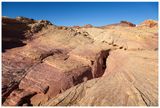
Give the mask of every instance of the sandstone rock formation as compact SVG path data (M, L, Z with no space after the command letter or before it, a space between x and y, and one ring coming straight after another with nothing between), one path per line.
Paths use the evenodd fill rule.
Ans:
M152 73L158 71L157 68L157 62L158 62L156 58L157 56L154 51L125 51L117 50L112 52L111 52L107 60L107 68L104 75L102 77L88 81L71 88L65 92L51 99L46 103L43 105L56 106L67 106L75 105L82 106L156 106L158 105L158 101L157 97L158 89L158 73Z
M144 26L153 27L157 27L158 23L157 21L153 20L146 20L139 25L140 26Z
M39 20L40 21L35 21L35 20L23 17L17 17L16 19L12 19L7 17L2 17L2 36L3 34L2 43L2 50L5 51L5 49L9 49L13 47L16 47L23 46L27 43L23 42L28 39L32 39L33 38L32 36L33 34L38 32L39 31L43 28L47 28L47 26L52 25L49 21Z
M89 26L85 27L69 27L52 25L49 21L43 21L45 20L38 21L31 19L22 17L18 17L15 19L4 17L2 19L2 33L3 31L2 40L3 44L2 61L2 104L5 106L38 106L42 105L61 106L71 105L82 106L128 106L158 106L158 29L158 24L151 24L147 22L138 26L126 21L122 21L120 24L116 24L100 27ZM19 45L20 41L24 45Z
M114 28L118 26L119 28L119 26L122 27L135 27L136 25L130 22L126 21L121 21L120 23L112 24L100 27L103 28Z
M86 24L88 25L85 25L82 27L86 28L90 28L94 27L90 24Z

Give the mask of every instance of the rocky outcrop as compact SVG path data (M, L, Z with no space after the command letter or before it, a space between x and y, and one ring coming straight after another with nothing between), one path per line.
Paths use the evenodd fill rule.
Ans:
M157 73L158 75L157 66L157 53L155 56L154 51L125 51L118 50L114 51L111 51L109 56L107 60L107 68L103 77L97 78L83 83L71 88L63 93L60 94L49 100L47 103L43 104L45 106L99 106L157 106L158 104L158 87L157 89L158 80Z
M127 27L117 26L113 26L113 27L106 29L99 28L95 28L79 29L85 31L89 34L88 37L94 40L96 44L102 43L111 46L113 48L117 48L127 50L142 50L146 49L153 50L157 47L158 43L157 39L158 37L158 35L154 33L156 33L157 28L139 27Z
M121 25L132 27L135 27L136 25L130 22L126 21L121 21L120 24Z
M13 90L17 89L17 88L19 84L19 83L24 76L31 67L37 64L37 62L27 57L24 57L22 53L15 49L15 50L11 52L7 52L4 54L2 54L2 65L3 63L2 68L2 77L3 75L2 80L2 101L4 102L6 99L10 94Z
M139 26L135 26L134 24L124 21L117 25L113 25L108 28L94 27L80 27L78 28L74 27L56 26L47 21L38 21L22 17L19 17L15 19L4 17L2 25L3 33L2 39L5 45L15 45L9 48L4 48L2 55L2 104L5 106L30 106L51 105L55 106L60 105L64 106L69 105L74 105L79 106L83 105L98 106L156 106L158 105L158 64L158 57L157 53L158 45L158 36L157 27ZM19 41L26 45L15 46Z
M82 27L87 28L92 28L94 26L90 24L87 24Z
M78 29L82 27L78 26L73 26L73 28L74 28Z
M26 42L25 44L24 40L31 39L33 35L34 34L38 32L43 28L45 28L49 25L52 25L49 21L41 20L38 21L31 19L23 17L18 17L15 19L10 18L6 17L2 17L2 26L3 24L2 31L3 36L2 41L2 50L5 51L5 49L9 49L11 48L18 47L26 45Z
M109 28L122 27L136 27L136 25L130 22L126 21L120 21L120 23L112 24L100 27L100 28L104 28L105 29Z
M38 105L44 103L49 99L53 97L71 87L78 84L91 79L102 76L105 70L106 66L105 62L108 55L108 51L100 51L99 53L95 54L95 58L92 64L91 65L89 64L78 61L72 57L66 56L66 53L60 50L54 50L42 53L39 57L39 64L33 67L28 71L26 75L21 81L17 88L9 95L4 103L4 105L21 105L25 104L32 105ZM18 92L16 91L21 91L21 94L24 94L22 95L12 95ZM30 98L23 98L27 96L30 96ZM22 103L24 102L30 102L28 103ZM76 64L71 64L74 63Z
M139 25L140 26L146 26L151 28L157 26L158 26L158 22L154 20L146 20Z

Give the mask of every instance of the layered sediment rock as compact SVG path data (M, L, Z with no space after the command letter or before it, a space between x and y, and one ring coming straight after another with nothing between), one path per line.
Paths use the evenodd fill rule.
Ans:
M89 26L85 27L67 27L61 26L61 27L53 25L48 21L43 20L39 21L22 17L18 17L14 19L3 17L2 20L2 30L3 34L2 39L3 43L2 64L2 91L3 105L8 106L54 105L52 106L60 105L64 106L69 105L76 105L78 106L83 105L100 106L104 105L111 106L128 106L154 106L158 105L158 54L158 39L157 24L152 24L140 26L136 26L130 22L124 21L117 25L111 25L107 27L93 27ZM19 45L19 41L24 44L26 45ZM154 27L150 27L150 25L154 25ZM7 45L11 45L8 49Z
M32 35L40 31L41 29L46 28L48 27L46 26L52 25L49 21L41 20L38 21L31 19L23 17L17 17L16 19L12 19L7 17L3 17L2 20L2 36L3 34L2 43L2 50L5 51L5 49L9 49L11 48L18 47L26 45L26 43L24 41L28 39L32 39Z
M43 105L52 106L106 106L157 106L158 104L158 93L158 86L157 59L157 52L155 55L155 51L125 51L117 50L115 51L111 51L109 56L107 60L107 68L103 76L83 83L71 88L65 92L56 96Z

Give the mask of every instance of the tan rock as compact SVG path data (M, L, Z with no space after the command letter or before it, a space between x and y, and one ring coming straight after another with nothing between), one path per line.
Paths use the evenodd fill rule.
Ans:
M2 54L2 93L3 105L8 106L14 105L18 106L41 105L62 105L64 106L69 105L84 106L88 105L93 106L158 106L158 57L157 53L158 47L158 28L155 21L145 22L144 26L136 26L128 21L123 21L119 24L110 25L106 27L68 27L51 25L49 21L41 20L37 21L32 19L21 17L14 19L3 17L2 22L2 30L3 34L2 39L4 50ZM10 45L8 49L6 45ZM14 23L15 27L12 26Z
M158 22L154 20L146 20L139 25L139 26L143 26L152 27L150 28L157 26L158 26Z
M91 80L71 88L65 92L56 96L43 105L56 106L66 106L70 105L79 106L157 106L158 104L158 79L157 74L158 76L157 63L158 61L157 56L157 52L153 51L124 51L119 50L115 51L112 51L109 56L107 60L107 68L103 77Z

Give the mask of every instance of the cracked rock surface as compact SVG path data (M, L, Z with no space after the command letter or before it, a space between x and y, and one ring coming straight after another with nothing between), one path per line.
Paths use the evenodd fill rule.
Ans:
M156 55L154 55L155 51L123 51L118 50L111 52L109 58L108 56L108 60L107 69L102 77L91 80L83 83L71 88L65 92L61 94L58 95L52 99L51 99L46 103L43 105L59 106L63 105L90 106L144 106L154 106L158 105L158 101L157 97L158 91L158 84L157 65Z
M48 21L43 20L37 21L36 20L23 17L18 17L14 19L3 17L2 20L2 33L3 31L2 40L3 44L2 61L2 104L5 106L70 106L79 106L158 106L158 29L158 25L156 21L151 20L147 20L137 26L131 23L126 21L101 27L95 27L91 25L75 27L71 27L57 26L53 25Z

